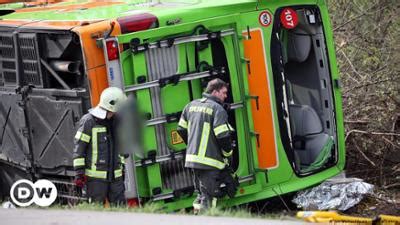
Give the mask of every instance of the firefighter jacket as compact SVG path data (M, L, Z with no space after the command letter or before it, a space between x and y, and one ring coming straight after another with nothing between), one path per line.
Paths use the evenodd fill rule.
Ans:
M231 157L233 150L231 141L231 132L233 129L228 122L228 117L227 113L216 97L208 94L203 94L203 98L190 102L183 110L178 126L178 131L187 144L186 154L185 167L197 169L217 169L222 170L225 166L224 157Z
M113 120L101 120L88 113L81 118L74 142L75 146L73 154L73 162L74 170L79 174L86 174L88 177L112 181L117 178L122 177L124 158L118 154L116 150L114 129L113 128L114 124Z

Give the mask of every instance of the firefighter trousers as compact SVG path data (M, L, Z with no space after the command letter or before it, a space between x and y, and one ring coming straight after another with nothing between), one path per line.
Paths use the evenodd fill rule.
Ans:
M122 205L126 204L126 201L124 193L125 191L124 182L122 178L118 178L113 181L112 182L103 180L95 179L89 179L87 183L87 195L89 199L90 202L97 202L101 204L103 204L107 198L111 205Z
M219 175L220 177L220 170L212 170L192 169L195 189L198 193L198 195L193 204L194 209L198 211L210 208L216 206L216 198L219 194L220 190Z

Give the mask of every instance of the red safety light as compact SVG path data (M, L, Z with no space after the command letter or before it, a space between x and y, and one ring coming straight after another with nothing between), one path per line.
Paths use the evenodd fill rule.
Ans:
M113 60L118 59L119 55L118 49L118 45L116 41L114 40L110 40L106 41L107 52L108 58L109 61Z
M147 13L142 13L144 14L132 15L118 18L117 20L120 25L122 34L127 33L128 33L140 31L158 27L159 25L157 17L151 14Z

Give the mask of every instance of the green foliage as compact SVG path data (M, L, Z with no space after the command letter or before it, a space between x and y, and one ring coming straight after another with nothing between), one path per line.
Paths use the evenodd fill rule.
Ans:
M107 207L105 208L102 204L94 203L81 203L79 204L74 206L64 205L56 205L51 207L51 209L66 209L79 210L100 211L106 211L123 212L127 212L148 213L162 213L163 211L162 206L159 204L154 204L150 203L145 205L142 207L133 208L129 208L126 206L115 206Z
M231 208L227 208L223 209L216 207L218 208L210 208L201 215L210 216L224 217L243 218L266 219L272 219L289 220L293 217L287 216L281 213L277 214L271 214L263 212L258 214L252 213L250 209L241 207Z
M73 206L63 205L54 205L49 209L58 210L62 209L73 210L95 211L114 212L121 212L144 213L166 213L163 209L161 204L152 203L146 204L141 207L133 208L129 208L125 206L119 206L109 207L105 208L102 204L94 203L82 203ZM270 219L290 219L291 217L280 214L253 214L250 210L246 208L237 207L235 208L228 208L224 209L218 208L212 208L202 213L200 215L209 216L225 217L242 218ZM176 214L190 215L194 212L191 211L187 212L185 210L181 210Z

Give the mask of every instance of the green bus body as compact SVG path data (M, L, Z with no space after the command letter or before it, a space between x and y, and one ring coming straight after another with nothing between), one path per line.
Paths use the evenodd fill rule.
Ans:
M305 176L299 176L295 174L280 140L279 125L275 123L275 137L277 137L277 147L279 162L279 166L272 169L266 169L258 168L258 164L256 148L257 142L256 137L249 134L254 130L250 104L251 99L245 97L250 95L247 82L246 63L242 59L244 58L242 40L247 37L241 32L249 29L262 28L268 65L273 64L270 60L271 53L270 49L273 26L261 27L258 19L260 11L268 10L272 15L280 8L287 6L314 5L319 8L324 29L332 83L338 78L333 39L326 6L322 1L270 1L263 1L259 4L249 1L226 2L222 1L216 2L203 3L186 8L157 11L149 11L158 18L160 24L159 28L118 36L119 44L129 44L132 39L136 38L149 43L164 40L168 37L191 34L197 26L202 25L211 31L218 31L233 28L236 33L232 39L237 40L223 40L230 71L230 83L232 88L233 102L245 102L245 108L235 111L236 126L239 156L239 165L237 169L237 176L242 177L250 175L255 176L253 181L242 183L236 197L232 199L226 198L217 204L224 206L231 206L267 198L299 190L316 184L341 172L344 166L344 146L340 91L337 86L332 91L335 107L337 140L337 160L335 165L313 174ZM121 53L121 62L126 85L133 85L137 75L147 75L146 64L143 53L133 54L129 49ZM184 107L190 100L188 95L184 95L187 84L179 84L172 87L167 87L161 91L163 109L165 113L173 113ZM138 170L140 196L152 197L152 189L163 187L160 165L157 163ZM194 196L175 197L172 202L167 201L165 206L172 210L190 206ZM140 90L136 94L139 104L145 104L144 110L152 114L151 101L151 94L149 90ZM157 142L154 128L146 128L145 149L157 149ZM178 73L190 72L184 60L178 63ZM198 57L203 54L203 60L212 63L212 58L207 50L203 50ZM164 126L167 134L176 128L176 123ZM164 26L167 22L175 19L183 22L173 26ZM201 92L201 87L192 94L199 99ZM272 104L275 120L278 121L277 117L276 104ZM268 67L269 80L273 80L272 68ZM184 54L185 46L180 45L178 49L179 53ZM183 146L170 147L175 151L179 151ZM174 190L162 189L162 193L167 193ZM236 43L230 45L224 42L232 41ZM274 86L270 82L270 88L274 91ZM275 102L273 94L271 102ZM185 48L191 48L190 43ZM194 58L194 56L187 56L187 58Z
M119 34L115 37L120 47L119 59L124 88L128 89L146 82L178 74L184 76L190 73L205 71L199 64L224 68L227 74L222 77L230 84L230 103L237 103L241 106L229 111L230 121L234 125L237 144L233 165L237 176L243 180L234 198L225 198L218 200L218 206L227 207L252 202L300 190L315 185L342 172L345 165L345 148L341 96L332 29L326 4L323 0L271 0L267 1L239 0L213 0L183 1L161 1L154 5L128 3L62 13L56 11L15 13L3 16L3 19L17 20L21 19L68 20L105 20L134 15L148 14L157 18L157 26L146 30ZM190 173L183 168L183 159L177 156L184 153L185 146L176 135L177 120L155 125L149 125L144 130L143 157L136 156L136 175L139 197L145 201L160 203L169 211L190 207L195 196L190 179ZM168 84L164 87L155 87L126 92L134 94L140 109L152 118L179 113L188 102L201 96L206 78ZM305 162L309 136L316 144L322 137L327 142L318 149L318 159L310 163ZM282 26L281 13L288 8L294 10L299 18L298 25L291 30ZM178 38L210 33L218 35L209 40L176 44ZM296 135L300 124L315 123L319 132L306 134L299 142ZM169 42L171 46L146 49L146 44L159 43L159 41ZM299 119L295 119L296 110L304 111L314 111ZM304 41L308 45L305 56L296 44ZM253 67L261 62L265 68L265 74L254 74L261 69ZM271 118L261 118L259 109L271 113ZM263 41L258 44L263 48L258 50L251 45L259 38ZM277 157L266 164L261 156ZM154 159L169 155L169 160L159 162ZM260 133L257 129L264 126L272 128ZM258 83L258 76L263 76L267 83ZM253 93L267 92L266 99ZM135 47L144 47L144 51L136 51ZM257 56L263 56L263 61L257 62ZM171 70L171 75L162 73ZM223 31L232 32L224 36ZM260 105L265 101L271 105ZM270 21L264 17L270 15ZM267 146L271 142L276 146Z

